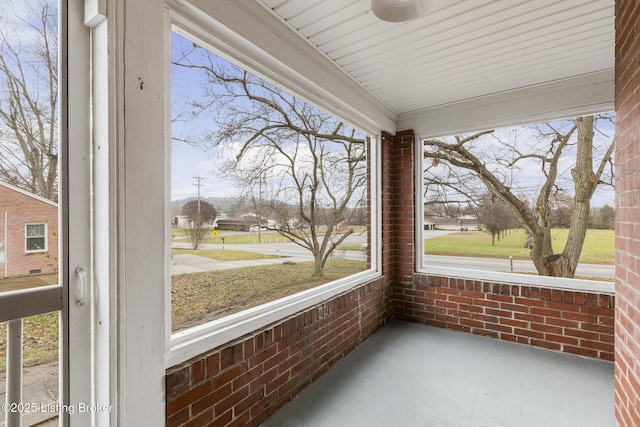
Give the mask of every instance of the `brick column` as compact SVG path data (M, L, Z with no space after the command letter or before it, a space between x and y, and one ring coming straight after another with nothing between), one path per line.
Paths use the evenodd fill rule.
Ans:
M637 267L640 263L640 201L638 197L640 182L640 80L640 3L636 0L616 0L616 90L615 105L617 122L616 128L616 280L615 351L615 409L618 426L640 426L640 340L639 336L640 320L640 272Z
M415 135L412 129L399 132L394 136L383 134L382 138L383 180L383 248L383 266L389 266L388 270L384 271L385 276L391 277L394 288L405 284L411 286L415 269L415 172L414 152Z

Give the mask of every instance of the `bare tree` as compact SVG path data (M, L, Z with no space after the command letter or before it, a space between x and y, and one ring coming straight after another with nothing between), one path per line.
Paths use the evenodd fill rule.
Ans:
M550 203L550 207L551 211L550 216L551 226L555 228L568 228L571 226L572 214L574 207L574 199L565 191L557 191L554 197L551 198Z
M271 190L271 222L260 218L266 228L277 232L293 242L309 250L314 256L314 275L323 276L326 262L332 253L354 230L344 227L366 188L366 149L364 137L340 121L291 96L277 87L225 62L202 49L195 47L181 55L174 65L199 70L207 75L207 83L203 88L203 101L192 104L194 114L210 114L215 123L214 130L205 139L217 148L233 150L234 156L222 171L226 176L234 178L239 185L248 200L260 199L256 193L265 181Z
M600 229L601 228L613 229L615 224L615 212L614 208L607 204L601 207L598 216Z
M443 167L437 180L430 181L429 185L472 199L479 193L479 184L507 205L523 227L527 230L533 241L531 257L539 274L564 277L573 277L584 242L589 216L590 202L597 185L612 184L613 172L611 161L614 147L612 138L602 138L606 141L600 146L594 143L594 129L598 130L594 116L585 116L574 120L549 123L533 127L534 135L528 137L526 144L517 144L512 140L503 140L493 131L485 131L466 136L455 136L452 140L432 139L424 141L424 157L429 160L425 172L434 174L433 167ZM573 187L573 207L567 243L561 252L555 253L552 246L551 219L553 196L569 186ZM524 194L512 177L513 171L521 167L531 169L537 166L541 185L533 197L533 206L528 202L529 197ZM612 116L598 116L601 121L612 123ZM594 152L598 158L594 167Z
M182 207L182 214L187 216L189 220L189 225L188 229L189 233L189 238L192 244L192 248L196 250L204 240L211 225L214 221L217 215L217 212L214 206L210 203L200 200L191 200Z
M58 96L57 67L57 11L56 4L50 0L36 4L26 3L25 17L15 15L17 26L5 20L0 20L0 117L0 178L16 186L51 200L57 200L58 141L56 120Z
M492 246L495 246L496 236L500 241L500 236L505 231L515 226L517 222L508 206L500 199L489 193L486 193L474 201L477 206L476 215L486 231L491 234L492 240Z

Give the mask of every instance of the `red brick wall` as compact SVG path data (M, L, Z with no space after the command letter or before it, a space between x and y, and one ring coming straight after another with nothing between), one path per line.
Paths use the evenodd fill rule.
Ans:
M0 242L5 252L7 265L7 277L29 275L31 270L41 270L41 273L49 273L57 271L58 255L58 243L57 236L58 224L57 207L2 185L0 185ZM48 237L48 252L25 253L25 227L26 223L47 223ZM4 277L6 264L0 263L0 277ZM7 219L7 234L5 237L5 211Z
M393 223L391 215L393 202L392 197L392 182L390 178L390 173L392 166L392 151L391 136L383 133L381 137L381 145L380 149L381 161L381 167L383 178L381 184L381 208L383 220L381 225L382 239L382 272L385 276L390 278L390 274L393 264L393 253L391 245L391 239L393 234L392 223Z
M640 3L636 0L617 0L616 5L616 164L616 314L615 357L616 361L615 378L615 397L616 419L619 426L640 426L640 318L640 217L640 205L638 198L640 187L640 96L640 53Z
M391 237L391 249L393 254L392 263L392 279L394 284L405 283L410 283L412 279L412 274L415 269L415 196L414 134L412 130L398 132L391 140L392 156L390 162L391 176L390 174L391 188L386 190L391 194L390 207L392 214L389 222Z
M614 296L610 294L550 289L542 287L513 284L501 284L475 280L415 274L413 283L394 287L394 316L402 319L431 325L564 352L607 360L613 360L614 350Z
M383 278L359 287L329 301L209 352L168 370L166 378L166 405L167 426L186 426L205 425L228 426L256 426L263 422L304 388L352 350L385 323L390 314L390 291Z

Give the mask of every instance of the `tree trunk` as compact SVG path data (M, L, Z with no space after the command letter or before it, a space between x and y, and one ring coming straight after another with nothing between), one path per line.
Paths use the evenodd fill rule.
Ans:
M321 251L318 251L314 253L314 268L313 277L322 277L324 276L324 272L325 258L322 253Z
M598 182L597 178L593 170L593 134L594 116L587 116L576 119L578 134L576 162L576 166L571 172L573 178L575 191L574 204L567 241L561 254L553 254L549 222L547 221L545 234L540 239L544 246L537 255L538 263L534 258L534 263L540 274L552 276L573 278L575 273L585 239L590 210L590 202ZM540 211L540 220L545 222Z
M549 273L548 276L561 277L573 277L574 272L571 267L569 260L564 254L554 254L545 258L545 263Z
M593 128L594 116L579 117L576 121L578 129L577 155L576 166L571 171L575 186L574 207L567 241L561 256L563 265L561 270L563 273L562 277L574 277L581 252L585 240L590 211L590 202L598 182L597 178L593 170Z
M537 217L536 227L532 227L531 234L534 246L531 252L531 257L535 267L540 275L552 275L547 264L546 259L553 255L552 239L551 235L550 216L550 211L548 203L540 201L536 207Z

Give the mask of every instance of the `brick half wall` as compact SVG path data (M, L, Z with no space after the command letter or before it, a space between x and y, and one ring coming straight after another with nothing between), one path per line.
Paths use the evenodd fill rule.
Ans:
M294 397L298 393L356 347L384 324L391 314L391 291L384 278L380 278L263 329L169 369L166 378L166 408L167 426L215 425L220 426L257 426Z
M614 311L615 299L613 294L593 293L570 290L562 290L518 284L505 284L451 277L444 277L416 273L411 284L394 284L394 317L410 321L442 327L553 350L612 361L614 356Z

